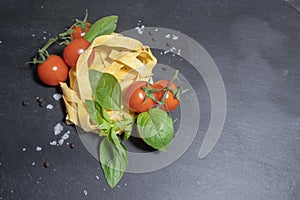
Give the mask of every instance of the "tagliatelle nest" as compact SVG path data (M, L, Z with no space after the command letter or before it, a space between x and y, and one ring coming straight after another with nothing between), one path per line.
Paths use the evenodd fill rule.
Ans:
M89 70L92 69L112 74L116 77L120 84L122 92L123 93L129 85L136 81L148 81L152 75L152 70L157 61L151 52L149 46L143 46L142 43L135 39L123 36L119 34L113 34L109 35L105 35L95 38L89 48L79 56L77 63L76 68L72 68L69 73L70 84L69 86L65 83L60 83L63 93L63 97L66 107L67 114L66 119L67 124L74 124L80 126L85 131L99 133L99 128L90 120L89 115L85 106L85 100L93 100L91 87L89 79ZM122 112L132 115L132 114L122 102L122 111L107 111L113 121L122 120Z

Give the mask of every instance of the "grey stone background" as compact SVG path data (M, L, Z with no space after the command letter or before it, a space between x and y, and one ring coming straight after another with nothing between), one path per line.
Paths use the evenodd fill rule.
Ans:
M300 200L300 89L300 21L299 2L279 0L226 0L198 1L194 0L180 1L104 1L54 0L30 1L2 0L0 10L0 57L0 81L0 123L0 199L158 199L249 200ZM89 10L91 22L105 15L115 14L119 15L118 32L136 27L139 20L146 26L162 27L177 30L197 40L210 54L219 68L225 84L228 104L226 121L221 138L211 154L203 160L198 159L198 152L210 119L210 102L206 86L201 77L191 69L187 62L171 55L160 56L159 51L154 51L160 62L176 68L182 67L181 71L189 81L197 93L201 110L200 128L194 142L183 156L171 165L161 170L144 174L134 174L126 173L116 188L112 190L107 186L99 164L87 151L81 143L74 127L67 126L62 122L65 115L61 103L52 99L53 93L60 92L57 88L44 87L36 78L33 67L23 66L47 40L71 24L73 19L84 17L85 8ZM64 131L71 130L69 142L76 142L76 149L71 149L65 144L60 147L50 146L48 142L58 138L53 135L53 126L59 122L63 123ZM42 97L54 106L53 111L38 107L35 97ZM27 100L30 106L22 107L22 100ZM47 169L42 166L46 160L51 164ZM54 47L51 52L60 52L60 48ZM37 146L42 146L42 152L35 151Z

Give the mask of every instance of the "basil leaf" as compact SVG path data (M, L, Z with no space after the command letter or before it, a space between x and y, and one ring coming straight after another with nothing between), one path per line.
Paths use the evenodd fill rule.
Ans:
M94 101L90 100L86 100L85 103L90 119L92 120L94 124L98 125L98 128L104 131L110 128L111 121L108 114L107 113L99 104Z
M170 116L164 111L158 108L153 108L155 109L151 109L147 112L144 112L139 114L137 120L137 127L140 135L147 144L156 149L162 150L166 150L170 143L173 137L174 131L172 120Z
M90 42L91 42L97 37L103 35L108 35L114 32L116 28L117 25L116 24L118 20L118 16L114 16L114 15L112 16L107 16L96 21L89 30L85 33L84 38L86 40Z
M121 88L119 83L117 79L112 75L108 73L102 73L96 70L89 70L89 78L93 94L93 96L96 102L100 104L103 108L110 110L120 110L121 108Z
M111 188L115 187L122 177L125 171L128 164L128 157L126 148L120 140L119 140L114 131L111 131L108 135L108 136L103 139L100 145L100 160L102 167L103 171L107 181Z

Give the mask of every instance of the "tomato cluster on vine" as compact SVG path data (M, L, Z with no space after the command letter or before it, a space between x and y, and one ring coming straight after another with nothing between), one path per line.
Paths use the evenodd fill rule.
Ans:
M37 69L37 73L40 80L45 84L49 86L58 86L61 82L65 82L68 77L69 66L70 68L76 67L77 60L80 55L90 46L90 42L89 42L83 38L85 34L91 27L91 23L87 22L87 12L83 21L76 19L76 23L73 25L66 31L49 40L38 52L37 56L29 63L38 64ZM59 56L60 55L49 54L47 50L53 43L59 43L67 46L63 49L63 57Z

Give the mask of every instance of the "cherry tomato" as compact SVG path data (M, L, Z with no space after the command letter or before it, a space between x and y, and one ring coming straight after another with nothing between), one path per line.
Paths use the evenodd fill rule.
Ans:
M42 82L50 86L55 86L59 85L60 82L64 82L67 79L68 75L68 67L64 61L60 56L54 55L50 55L44 63L39 64L37 70L38 76Z
M145 101L146 97L146 93L145 92L142 88L147 86L147 82L143 81L139 81L135 82L128 87L125 93L125 101L131 111L138 112L138 113L147 111L152 108L155 104L155 102L153 99L149 98ZM150 85L150 88L153 88L153 85Z
M63 53L63 57L65 61L70 67L74 67L76 66L77 60L80 54L82 54L90 45L90 43L86 40L82 38L78 38L74 40L64 49Z
M176 98L175 98L173 93L171 92L173 91L168 91L168 92L164 100L166 104L166 106L164 104L161 108L166 111L167 110L166 108L167 105L168 111L172 111L176 109L177 108L179 104L179 100ZM160 80L155 83L155 85L160 85L164 88L168 88L167 87L169 83L169 80ZM160 102L162 100L163 94L159 93L157 96L157 98ZM170 87L170 89L176 89L177 87L175 83L173 82Z
M84 29L80 27L77 25L73 26L72 29L74 30L72 34L71 35L71 36L73 40L77 38L82 38L85 34L90 28L91 27L91 23L87 22L86 23L86 28L84 28Z

